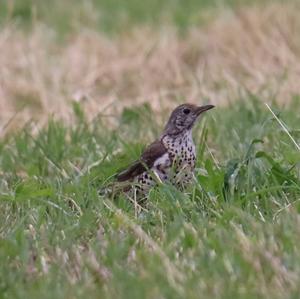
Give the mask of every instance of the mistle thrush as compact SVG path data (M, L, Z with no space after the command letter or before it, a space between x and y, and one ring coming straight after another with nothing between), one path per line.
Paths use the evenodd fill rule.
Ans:
M182 104L173 111L160 137L146 148L139 159L126 169L117 175L117 180L120 182L128 181L134 183L138 191L144 195L146 195L151 187L155 186L159 182L169 182L177 187L184 187L190 182L192 178L196 160L196 151L192 136L192 128L198 118L206 111L215 107L212 105L198 106L191 104Z

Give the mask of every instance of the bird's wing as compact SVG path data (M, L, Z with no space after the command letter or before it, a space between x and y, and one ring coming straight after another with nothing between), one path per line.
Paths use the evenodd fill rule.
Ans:
M129 167L128 168L117 175L117 180L120 182L130 180L139 175L148 169L149 169L153 166L155 161L165 153L167 152L167 150L160 140L156 140L156 141L149 145L142 154L140 159L136 161Z

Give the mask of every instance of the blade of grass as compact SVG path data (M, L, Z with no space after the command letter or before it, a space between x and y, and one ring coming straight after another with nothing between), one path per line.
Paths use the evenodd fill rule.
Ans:
M273 111L270 106L266 103L265 104L269 110L276 120L280 125L283 129L286 134L287 134L294 144L299 151L300 151L300 147L299 145L290 133L288 129L282 120L281 121L278 117Z

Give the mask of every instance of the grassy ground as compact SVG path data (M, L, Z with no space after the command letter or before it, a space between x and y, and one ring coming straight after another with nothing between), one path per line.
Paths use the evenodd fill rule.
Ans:
M300 201L300 152L267 108L253 94L231 106L216 109L194 130L198 153L196 180L189 192L183 194L166 185L152 191L146 211L139 213L121 196L113 200L97 195L97 190L107 184L111 175L138 156L144 142L150 141L162 127L162 123L154 124L153 115L147 106L128 109L121 114L116 130L102 130L107 119L100 117L92 123L86 123L81 110L76 106L77 122L71 128L53 120L33 138L29 124L24 130L1 141L1 203L0 290L3 298L78 298L200 298L233 298L297 298L300 293L299 217ZM295 100L294 106L283 110L279 115L299 144L299 101ZM272 107L275 113L279 111L274 103Z
M254 1L186 1L165 1L163 7L158 5L160 1L112 1L53 1L51 11L48 1L14 1L0 2L0 170L0 298L273 298L300 298L300 149L299 113L300 107L298 80L299 73L300 41L297 34L300 24L295 6L264 1L265 7L236 7L237 3L253 5ZM184 194L165 184L153 190L143 212L136 209L122 194L113 198L98 195L98 190L109 185L115 173L137 158L143 147L159 135L168 114L176 105L188 100L195 102L213 102L216 106L194 130L198 158L194 184ZM111 38L106 33L122 33ZM185 28L178 35L178 28Z

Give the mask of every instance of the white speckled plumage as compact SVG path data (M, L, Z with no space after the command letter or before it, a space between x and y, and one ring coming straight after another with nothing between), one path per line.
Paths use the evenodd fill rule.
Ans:
M150 171L145 171L136 178L136 182L140 185L143 192L147 192L151 187L155 185L156 178L163 182L169 181L170 183L179 187L185 187L190 181L192 177L195 166L196 156L195 147L192 136L191 130L188 130L180 136L171 136L167 135L162 137L161 141L167 150L165 154L157 159Z
M195 166L196 158L196 151L192 136L192 129L195 122L203 112L213 108L213 105L199 106L191 104L184 104L177 107L172 113L160 138L153 142L142 154L140 159L134 162L129 168L118 174L117 178L119 182L129 181L134 182L138 190L146 195L151 187L157 184L158 181L163 182L169 181L172 184L178 187L185 187L191 180Z

